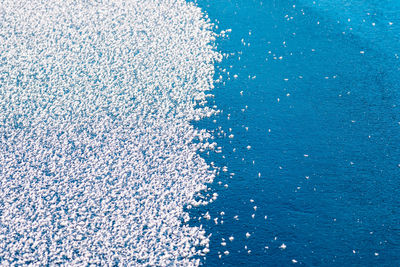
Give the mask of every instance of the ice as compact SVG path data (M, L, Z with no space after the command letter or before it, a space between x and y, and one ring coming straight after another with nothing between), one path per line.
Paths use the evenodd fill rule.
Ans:
M183 209L186 204L197 205L193 195L206 187L205 183L213 181L214 173L196 151L204 144L192 142L194 138L208 140L209 134L195 129L191 124L192 120L212 115L214 111L197 104L206 101L205 91L213 89L214 62L221 59L212 42L215 36L210 23L196 5L180 0L80 1L0 0L0 264L69 265L169 265L188 266L200 264L198 256L208 252L208 240L202 227L190 227L182 222L189 220Z

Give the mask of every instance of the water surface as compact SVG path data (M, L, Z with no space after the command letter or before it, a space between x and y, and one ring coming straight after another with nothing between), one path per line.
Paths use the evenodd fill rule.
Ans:
M192 213L194 219L208 211L211 216L210 220L200 219L211 236L210 251L204 262L206 266L227 265L240 265L253 266L302 264L307 266L324 265L334 266L339 265L388 266L400 264L400 190L399 181L400 173L399 58L400 46L398 40L400 32L399 5L392 1L280 1L198 0L198 4L222 30L233 29L227 38L219 38L218 49L230 55L220 65L216 78L223 77L214 91L215 97L211 104L224 111L216 118L201 122L198 126L211 128L223 153L203 154L207 161L228 169L225 173L223 169L210 188L220 196L215 202ZM227 238L234 237L232 242Z

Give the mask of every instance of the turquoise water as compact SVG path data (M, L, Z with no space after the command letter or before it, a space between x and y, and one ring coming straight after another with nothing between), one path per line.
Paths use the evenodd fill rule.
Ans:
M218 199L209 205L191 212L194 225L202 224L211 236L210 251L204 260L205 266L282 266L294 264L309 266L355 265L360 266L397 266L400 262L400 153L399 78L400 30L399 3L394 1L280 1L198 0L198 4L218 26L220 30L233 29L228 37L218 39L218 49L230 55L218 67L216 78L223 77L213 92L215 96L209 105L217 105L223 112L218 116L197 125L212 130L222 153L202 154L208 162L227 169L221 171L210 188L210 193L218 193ZM209 221L201 216L207 212L212 216Z

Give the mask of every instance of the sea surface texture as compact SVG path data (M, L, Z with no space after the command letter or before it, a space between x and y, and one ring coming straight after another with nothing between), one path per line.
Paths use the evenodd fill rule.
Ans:
M212 194L218 194L217 200L208 205L192 211L193 224L203 225L210 237L210 251L203 262L208 266L400 266L400 107L400 1L350 0L197 0L197 4L206 12L222 34L216 45L226 58L217 64L215 80L220 80L213 92L215 96L210 105L216 105L221 113L196 125L212 130L217 144L215 152L201 154L207 161L220 168L212 186Z
M132 266L198 265L200 255L207 251L208 239L200 226L189 226L185 223L190 217L183 209L186 204L197 205L208 201L194 198L195 193L205 188L205 184L212 181L215 173L197 153L198 149L212 148L213 144L205 141L211 136L204 130L195 129L190 121L213 115L217 111L205 106L207 91L213 88L214 61L220 59L213 46L214 35L209 22L195 5L181 0L80 1L0 0L0 265L53 265L58 264L84 266L90 264Z

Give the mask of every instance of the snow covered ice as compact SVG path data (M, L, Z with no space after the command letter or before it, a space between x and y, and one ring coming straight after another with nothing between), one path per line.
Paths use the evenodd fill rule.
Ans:
M197 130L189 123L216 112L204 106L208 90L213 89L214 62L221 58L214 48L212 26L198 7L182 0L132 0L128 1L94 0L80 1L0 0L0 264L60 264L179 265L186 266L199 264L199 258L208 246L208 239L203 229L182 224L190 216L182 210L186 204L197 205L194 195L212 181L215 174L197 153L198 149L214 145L208 143L209 132ZM197 144L194 139L204 140Z

